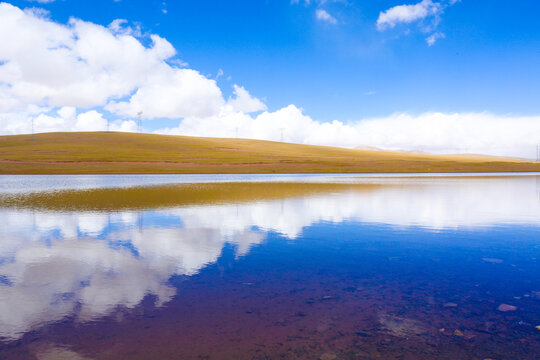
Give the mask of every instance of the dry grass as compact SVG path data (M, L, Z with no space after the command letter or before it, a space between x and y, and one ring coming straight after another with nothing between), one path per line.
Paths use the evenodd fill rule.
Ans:
M540 171L539 163L502 158L474 156L441 156L302 145L266 141L239 139L205 138L126 133L100 132L82 132L78 133L49 133L36 135L34 139L29 135L0 136L0 174L91 174L154 173L306 173L321 172L334 173L405 172L493 172L516 171Z
M109 211L132 210L154 208L164 208L180 206L218 204L272 200L311 195L322 193L350 191L370 191L383 186L375 184L340 184L318 183L288 183L272 182L268 183L258 182L250 183L235 182L231 183L210 183L167 185L127 188L114 188L79 190L67 190L55 192L43 192L16 194L0 194L0 203L2 207L62 211Z

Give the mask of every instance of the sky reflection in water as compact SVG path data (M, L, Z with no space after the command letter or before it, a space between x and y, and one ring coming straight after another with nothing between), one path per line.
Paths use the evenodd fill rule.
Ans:
M287 358L356 358L404 354L405 358L434 358L459 354L463 358L487 358L513 354L514 358L533 359L540 349L540 332L534 328L540 324L540 189L538 176L489 178L437 178L378 180L387 185L362 192L346 191L275 200L115 212L57 212L40 210L0 208L0 335L3 339L0 355L10 358L45 358L62 352L81 354L90 358L135 358L132 349L143 358L181 354L186 358L253 358L283 354ZM516 311L502 312L496 309L502 303L518 307ZM115 346L103 338L109 331Z

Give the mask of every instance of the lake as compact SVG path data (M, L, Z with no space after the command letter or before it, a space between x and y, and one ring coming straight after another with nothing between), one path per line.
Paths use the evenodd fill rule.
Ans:
M306 175L0 176L0 359L489 359L540 359L540 174L388 175Z

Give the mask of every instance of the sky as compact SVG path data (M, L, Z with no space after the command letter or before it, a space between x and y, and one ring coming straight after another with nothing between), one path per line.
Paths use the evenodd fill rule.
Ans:
M249 1L22 0L0 3L0 134L58 131L138 131L139 119L144 132L187 135L250 138L347 147L368 146L391 150L425 151L435 153L480 153L534 158L540 138L540 6L537 0L512 1L434 0L255 0Z

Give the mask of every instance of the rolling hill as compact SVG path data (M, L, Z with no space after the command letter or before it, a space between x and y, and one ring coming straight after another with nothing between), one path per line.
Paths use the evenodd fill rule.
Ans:
M324 172L328 173L419 172L510 172L540 171L540 163L514 159L483 156L435 155L405 153L294 144L258 140L210 138L131 133L101 132L72 132L68 133L47 133L32 135L0 136L0 174L111 174L134 173L305 173Z

